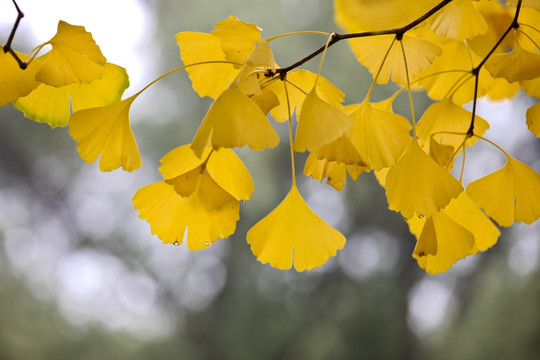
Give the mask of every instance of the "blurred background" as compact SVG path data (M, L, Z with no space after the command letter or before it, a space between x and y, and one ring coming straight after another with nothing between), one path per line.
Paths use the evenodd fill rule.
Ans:
M220 240L207 250L190 252L183 246L163 245L130 204L138 188L161 179L157 169L160 158L175 147L190 142L210 103L193 92L187 74L179 72L165 79L138 98L131 111L131 121L145 164L134 173L98 171L97 164L87 165L79 157L66 128L54 129L27 119L10 105L0 108L0 360L79 359L235 359L537 359L540 355L540 274L539 267L540 223L503 229L498 243L488 252L461 261L445 274L428 276L411 256L415 242L401 216L388 210L384 192L370 173L353 182L349 179L341 192L302 175L303 157L298 154L297 167L300 190L313 210L348 237L347 246L320 268L310 272L280 271L257 262L245 240L246 232L280 202L291 186L286 124L273 124L283 139L279 147L262 152L238 151L253 176L256 191L252 199L241 206L241 216L235 236ZM87 27L109 61L126 67L130 76L129 96L161 74L181 64L174 35L181 31L210 31L215 23L232 15L263 28L263 38L299 30L340 31L333 19L333 3L328 0L179 0L17 1L25 14L13 44L15 49L24 53L53 36L59 19ZM479 113L492 124L487 136L500 144L514 156L540 171L540 142L526 130L524 113L534 100L522 95L512 101L497 103L479 102ZM347 93L346 104L362 101L372 80L369 73L357 63L346 42L330 49L322 74ZM283 38L272 43L277 63L286 66L321 46L326 39L317 34ZM502 165L503 159L491 148L480 143L467 154L466 182ZM0 43L5 43L17 14L11 0L0 0ZM431 103L421 92L414 100L419 115ZM392 94L393 86L375 88L374 99L379 101ZM395 110L410 118L406 98L399 97ZM316 70L320 56L306 65L309 70Z

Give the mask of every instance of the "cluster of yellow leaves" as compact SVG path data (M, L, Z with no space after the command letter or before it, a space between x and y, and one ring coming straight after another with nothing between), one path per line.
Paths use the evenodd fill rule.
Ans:
M107 62L91 35L81 26L74 26L60 20L55 36L35 49L30 57L24 54L17 53L20 59L27 62L27 69L21 69L11 54L0 51L0 106L10 103L23 112L26 117L35 121L48 124L54 128L70 125L70 133L77 142L80 155L86 162L94 162L101 153L100 169L104 171L112 170L121 166L126 170L131 171L141 166L140 155L128 122L127 113L129 106L120 105L119 101L129 84L128 76L125 70L119 66ZM53 48L40 57L35 57L36 53L49 44ZM117 115L126 111L123 121L117 121ZM99 112L99 116L88 116L94 112Z
M189 250L203 249L234 233L239 216L239 202L249 200L255 188L247 169L231 148L247 146L255 151L274 147L281 141L274 127L288 121L293 174L291 190L281 203L247 232L247 241L258 260L281 269L307 270L320 266L345 245L345 236L318 217L301 197L294 175L294 152L309 152L303 173L341 190L348 175L355 180L363 173L373 171L386 192L389 208L401 214L418 240L413 256L421 267L431 274L447 271L456 261L495 245L500 232L496 225L509 226L515 221L531 224L540 217L540 174L506 153L506 166L465 186L450 173L456 157L480 139L489 127L489 123L461 106L483 95L495 100L513 97L521 88L533 97L540 97L540 6L538 0L522 1L508 0L506 6L490 0L416 0L408 3L397 0L335 0L336 21L349 33L359 33L351 37L350 46L358 61L372 73L374 83L362 103L344 106L344 93L321 75L295 67L285 71L276 64L270 45L257 26L231 17L216 24L210 33L184 32L175 35L184 65L163 76L185 68L198 95L215 99L190 144L180 146L164 156L159 170L164 180L141 188L133 198L135 208L163 243L181 244L185 239ZM100 157L99 168L106 172L121 167L129 172L141 166L141 157L129 123L129 110L135 99L155 81L131 97L120 100L129 83L126 72L120 67L108 63L85 28L60 22L56 36L27 55L16 53L29 66L22 71L12 56L0 50L0 107L11 102L29 118L53 126L68 126L81 158L90 163ZM378 104L369 100L373 86L391 81L403 87L398 92L423 89L434 101L417 122L392 111L394 96ZM540 138L540 103L527 110L527 126ZM35 55L47 44L53 48L40 58ZM297 132L292 135L294 118Z
M413 131L414 140L394 147L396 155L384 163L366 161L385 189L390 209L400 212L409 224L411 231L418 240L413 256L421 267L431 274L447 271L457 260L486 249L495 244L500 232L490 218L502 226L511 226L514 221L530 224L540 218L540 175L528 166L506 154L508 164L495 172L464 186L450 174L455 157L478 140L489 127L488 122L464 109L462 105L483 95L496 100L513 97L521 87L531 96L540 97L540 15L538 2L524 0L518 17L515 18L517 1L507 1L507 7L495 1L453 0L423 22L399 36L393 34L350 39L350 45L359 62L368 68L378 83L385 84L389 79L398 84L424 90L435 102L425 112ZM365 15L371 13L391 13L397 2L389 0L379 2L344 0L336 0L336 19L349 33L381 30L378 20ZM385 135L371 132L369 140L363 139L362 146L371 150L389 144L389 140L398 138L394 131ZM540 138L540 109L536 103L527 113L528 128ZM403 10L383 29L395 29L406 25L419 16ZM429 10L440 1L418 1L419 9ZM378 116L373 120L380 124L385 121L383 116ZM469 127L474 116L474 129Z

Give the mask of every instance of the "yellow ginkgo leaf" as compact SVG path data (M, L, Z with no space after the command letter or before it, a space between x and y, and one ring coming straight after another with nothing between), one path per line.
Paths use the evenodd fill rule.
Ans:
M530 131L538 137L540 138L540 103L537 103L529 108L527 111L526 116L526 122L528 127Z
M342 163L334 161L329 161L326 159L318 159L313 152L310 154L306 160L304 168L304 175L309 176L321 182L327 177L326 183L339 191L345 186L347 171L354 181L363 173L370 170L368 167L359 165L346 165Z
M41 63L37 61L32 62L25 70L21 69L15 59L10 53L4 52L4 48L0 45L0 107L10 103L14 102L21 97L25 96L32 92L40 84L35 80L35 76L41 67ZM16 51L17 56L23 61L27 60L25 55Z
M255 45L255 47L249 56L246 60L246 65L253 68L265 68L274 71L276 70L277 65L275 62L273 54L269 45L267 41L261 41Z
M377 170L394 165L399 158L412 141L412 139L409 133L412 127L408 120L400 115L380 109L374 106L366 99L351 115L354 122L349 136L352 143L370 168Z
M232 62L243 64L252 52L255 45L261 41L261 30L254 24L249 24L239 20L232 15L228 19L221 21L214 25L215 30L210 33L220 41L222 50L225 53L226 59Z
M124 68L118 66L107 62L104 66L100 66L103 76L99 79L87 84L79 84L79 83L56 87L44 84L40 84L34 91L27 96L21 98L15 103L15 107L24 112L24 115L28 118L41 123L47 123L52 127L63 126L67 125L71 113L84 109L103 106L118 102L129 85L129 81L128 76Z
M346 180L347 169L345 164L333 161L329 161L325 159L317 159L318 158L311 152L306 160L303 173L307 176L309 176L321 182L327 177L326 183L340 192L345 184Z
M133 199L134 207L140 212L140 217L149 223L153 234L157 235L164 243L180 244L186 235L188 249L195 250L206 248L218 239L227 237L234 233L239 216L239 202L219 187L206 172L205 173L199 176L195 188L189 196L183 198L175 189L174 180L157 182L146 186L138 190ZM223 199L220 207L207 206L212 200L217 198Z
M36 80L45 84L57 87L75 83L89 83L100 78L102 74L100 69L97 65L105 65L106 59L92 37L91 33L87 32L83 26L75 26L60 20L58 25L57 34L47 42L53 46L49 56L45 63L36 75Z
M483 34L488 30L488 26L483 17L471 2L470 0L454 0L439 11L433 19L431 27L435 34L460 41L466 39L471 39L476 36Z
M535 79L540 76L540 54L530 52L525 50L517 42L515 47L511 52L502 54L495 54L489 58L485 65L486 69L490 72L493 77L502 77L510 82Z
M431 274L444 272L460 259L486 250L495 244L500 234L499 230L493 223L468 196L466 192L462 192L457 198L451 200L448 206L428 219L414 217L408 221L411 232L417 236L418 240L413 256L418 262L419 266Z
M417 261L420 267L426 270L427 273L432 274L442 273L450 268L457 260L462 259L473 253L474 243L474 237L469 231L455 222L443 212L434 215L427 220L413 253L413 256ZM436 248L436 253L430 253L434 243Z
M352 124L352 119L339 108L332 105L321 99L317 94L316 88L312 88L314 89L308 94L303 103L301 109L301 113L298 119L299 123L297 127L294 143L294 151L303 152L307 150L311 152L319 150L322 146L335 140L349 130Z
M213 151L210 156L206 165L206 169L214 181L223 189L237 200L245 201L250 198L254 190L254 185L251 177L247 169L239 157L231 149L224 148Z
M341 163L348 165L355 165L369 168L367 162L363 159L358 150L352 142L347 134L344 134L336 140L328 144L324 145L317 151L313 153L318 159L325 159L329 161Z
M376 1L366 0L337 0L334 2L336 22L343 27L349 32L354 32L391 29L404 26L416 19L436 5L440 1L434 0L415 0L414 4L400 0L380 0Z
M274 147L279 143L279 137L268 120L257 105L238 89L234 87L230 87L219 96L210 108L207 114L203 120L193 140L191 147L197 156L200 156L207 145L216 149L223 147L227 148L248 146L254 150L261 150Z
M407 73L409 76L409 81L412 81L420 72L429 68L434 60L441 54L441 49L432 42L422 39L406 35L401 40L405 52L407 68L405 66L405 61L400 41L395 40L395 35L373 36L372 37L356 38L351 40L351 47L361 65L365 65L374 77L379 72L377 79L378 84L386 84L391 77L392 81L399 84L407 84ZM380 67L384 60L384 66ZM391 47L390 51L387 50Z
M474 89L475 81L471 71L475 65L479 63L482 59L468 48L464 42L452 41L440 45L442 50L442 55L435 59L430 68L422 72L418 76L421 84L426 90L429 96L433 99L438 100L446 98L453 93L452 100L458 105L462 105L472 100L475 92ZM479 80L478 97L483 96L490 87L494 81L487 71L480 71ZM447 70L452 68L452 72Z
M283 82L275 80L267 87L274 92L280 104L271 110L271 114L274 119L279 122L283 122L289 120L289 113L288 104L290 104L290 109L292 114L295 110L298 118L300 115L300 108L306 97L313 88L315 83L317 95L324 101L336 107L340 107L345 97L344 93L325 78L320 75L317 81L317 74L311 72L306 70L295 70L288 73L286 79L287 83L287 94Z
M340 249L345 245L346 238L338 231L326 223L311 210L299 193L297 188L294 184L292 189L279 206L249 230L247 234L247 241L251 246L251 250L260 262L267 263L279 269L290 269L293 265L297 271L309 270L322 265Z
M540 77L535 79L522 81L519 83L521 87L529 96L533 97L540 98Z
M82 159L89 163L93 163L100 154L99 167L101 171L110 171L120 167L130 172L140 167L142 163L141 157L129 123L129 109L136 97L136 95L108 106L86 109L75 112L69 120L69 133L78 144L77 149Z
M523 222L530 224L540 217L540 175L525 164L517 160L507 156L507 163L500 169L473 182L468 185L467 190L469 197L500 225L507 227L512 225L514 221Z
M523 0L522 2L522 6L527 7L532 7L540 11L540 0ZM518 0L506 0L506 4L508 5L517 6L518 2Z
M433 138L441 144L449 145L456 149L461 145L469 128L472 117L472 113L457 105L450 99L445 99L431 105L424 113L417 126L417 135L422 145L426 150L431 138ZM475 114L474 134L481 136L489 127L489 123L479 116ZM473 137L467 140L466 145L470 146L479 138Z
M428 217L445 207L451 199L457 197L463 190L461 184L449 173L441 167L422 150L416 141L412 141L410 146L400 159L388 172L385 185L387 197L390 209L401 213L406 219L410 219L414 214L421 217Z
M453 166L452 160L453 162L454 154L455 150L453 146L441 144L432 137L429 144L429 155L437 164L446 169L451 169Z
M164 179L167 180L177 177L190 171L200 166L207 161L212 149L208 147L205 148L201 157L196 156L189 144L186 144L178 147L168 152L161 160L161 164L159 170Z
M201 97L208 96L215 99L225 90L236 76L239 71L234 69L233 65L228 63L210 63L192 66L188 66L186 69L191 80L194 91ZM215 37L207 33L187 32L182 32L175 35L180 51L181 58L185 65L195 64L201 62L221 61L222 62L226 61L226 57L221 47L220 41Z

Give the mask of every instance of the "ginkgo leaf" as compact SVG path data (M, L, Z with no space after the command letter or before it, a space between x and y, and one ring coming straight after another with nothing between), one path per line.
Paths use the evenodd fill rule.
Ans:
M150 225L153 234L157 235L164 243L170 243L178 245L182 242L187 232L187 247L191 250L198 250L208 247L219 238L224 238L234 233L239 216L239 202L219 187L208 174L203 174L199 178L195 189L189 197L181 197L175 189L173 180L169 183L162 181L148 185L138 190L133 199L133 204L140 214L140 218L146 220ZM207 203L215 197L227 199L220 207L208 207Z
M441 144L432 137L429 144L429 156L439 165L444 168L452 169L451 163L454 157L455 150L453 146Z
M211 31L211 34L219 40L221 44L221 47L227 59L232 62L243 64L252 52L255 45L261 41L260 35L261 31L255 24L249 24L239 20L231 15L228 19L221 21L214 25L215 30Z
M357 0L336 0L334 4L336 21L349 32L357 32L369 30L381 30L393 28L398 28L406 25L426 12L439 2L436 0L415 0L414 4L400 0L359 1Z
M374 77L378 72L377 82L380 84L386 84L391 77L393 83L402 84L407 84L407 73L409 77L410 82L422 71L430 67L432 63L441 53L441 49L432 42L422 39L406 35L399 41L395 40L395 35L377 36L352 39L350 43L353 51L361 64L367 67ZM406 58L407 69L405 66L405 61L400 42L402 42ZM384 66L380 67L384 60Z
M358 150L352 142L347 134L344 134L336 140L328 144L323 145L319 150L312 153L319 159L325 159L329 161L347 164L348 165L356 165L369 168L367 162L360 154Z
M57 34L47 42L52 45L52 49L46 62L36 74L36 80L45 84L57 87L75 83L89 83L100 78L102 74L100 69L97 65L105 65L106 59L92 37L91 33L87 32L83 26L75 26L60 20L58 24Z
M21 69L15 59L10 53L4 52L4 48L0 45L0 107L16 101L20 97L25 96L32 92L40 84L35 80L35 76L41 67L41 63L37 61L32 62L25 70ZM16 51L17 56L23 61L27 60L25 55Z
M140 167L142 163L141 157L129 123L129 109L136 97L136 95L108 106L86 109L75 112L69 120L69 133L78 144L77 149L82 159L89 163L93 163L100 154L99 167L101 171L110 171L120 167L130 172Z
M351 141L367 164L372 169L377 170L394 165L399 158L412 141L409 133L412 127L408 120L400 115L377 108L368 102L367 97L362 104L351 114L353 121L352 129L349 136Z
M521 81L519 84L524 91L530 96L533 97L540 98L540 77L536 79Z
M466 39L471 39L478 35L484 34L487 30L488 26L484 18L475 7L470 0L454 0L443 8L434 18L432 22L431 28L436 35L442 36L460 41Z
M472 100L475 93L474 86L475 84L474 77L471 72L474 66L479 63L482 59L468 48L464 42L451 41L444 44L440 44L442 51L442 55L435 59L430 68L418 74L421 84L426 90L429 96L433 99L437 100L444 99L450 96L456 105L462 105ZM483 96L491 86L494 80L487 71L480 71L479 78L478 97Z
M186 144L178 147L168 152L161 160L161 164L159 170L165 181L179 176L199 167L205 162L206 162L210 154L213 150L207 146L200 157L196 156L189 144Z
M280 105L275 107L271 111L272 117L279 122L289 121L289 113L288 104L290 104L291 115L295 110L298 118L300 115L300 108L306 97L313 88L315 83L317 95L324 101L336 107L340 107L343 101L345 96L343 92L324 77L319 76L317 81L317 74L311 72L306 70L296 70L288 73L286 79L287 83L287 93L285 93L285 88L283 82L275 80L267 87L273 91L277 97Z
M274 147L279 143L279 137L259 107L238 89L234 87L230 87L219 96L210 108L207 114L203 120L194 138L191 146L197 156L200 156L206 146L210 146L216 149L223 147L229 148L247 145L254 150L261 150Z
M424 113L417 126L416 131L421 144L426 148L432 136L438 142L442 144L449 145L456 149L463 143L466 134L469 128L472 117L472 113L457 105L450 99L445 99L431 105ZM479 116L475 114L474 134L481 136L489 127L489 123ZM466 145L470 146L477 141L478 137L473 137L466 140Z
M322 265L340 249L345 245L346 238L338 231L326 223L311 210L299 193L297 188L294 184L292 189L279 206L255 225L247 234L247 241L251 246L251 250L260 262L267 263L279 269L290 269L293 265L297 271L309 270Z
M507 155L507 162L502 168L475 181L469 184L467 188L467 192L470 198L487 213L486 214L496 221L499 225L507 227L512 225L514 221L523 222L530 224L540 217L540 179L540 175L525 164Z
M240 200L244 201L250 198L254 190L254 185L250 175L247 169L239 157L230 149L223 148L218 150L213 151L210 156L206 165L206 169L214 181L228 193L233 196L236 200Z
M540 11L540 0L523 0L522 2L522 6L527 7L532 7ZM518 0L506 0L506 4L508 5L517 6L518 2Z
M194 91L201 97L208 96L215 99L225 90L236 76L239 71L234 69L233 65L228 63L209 63L193 66L188 66L186 69L191 80ZM176 40L179 47L182 61L187 65L203 62L219 61L226 62L226 57L221 47L220 41L215 37L207 33L187 32L176 33Z
M275 72L277 65L275 62L273 54L271 49L267 41L261 41L255 45L255 47L246 60L246 65L250 67L257 68L266 68L271 70Z
M368 167L359 165L345 165L345 163L333 161L329 161L326 159L318 159L314 153L311 153L306 160L304 168L304 175L309 176L321 182L326 178L326 183L339 191L345 186L347 171L354 181L363 173L370 170Z
M45 84L41 84L31 93L27 96L21 98L15 103L15 107L24 112L25 117L41 123L47 123L53 128L59 126L66 126L72 112L84 109L108 105L117 102L121 100L122 95L129 85L129 81L128 76L124 68L118 66L107 62L104 66L99 66L102 70L103 76L99 79L87 84L72 84L60 87L55 87Z
M399 211L407 220L414 215L428 217L445 207L451 199L457 197L463 190L461 184L449 173L441 167L422 150L416 141L412 141L408 149L399 160L388 172L385 185L390 210Z
M527 111L526 116L526 122L528 127L530 131L538 137L540 137L540 103L537 103L529 108Z
M466 229L458 224L450 218L443 212L435 214L432 218L427 220L413 253L413 256L417 261L420 267L426 270L427 273L432 274L442 273L450 268L457 260L462 259L473 252L474 238L472 234ZM429 253L430 245L432 248L435 242L437 250L435 254Z
M454 199L443 209L429 218L422 218L414 217L408 220L410 230L419 239L412 257L417 259L419 266L431 274L444 272L457 261L469 255L473 255L480 251L484 251L495 244L500 233L496 226L468 196L466 192L462 192L458 197Z
M348 131L352 124L352 119L340 109L322 100L317 94L315 86L307 96L302 104L301 113L298 119L299 123L297 127L294 143L294 151L303 152L307 150L311 152L319 150L322 146L335 140Z
M495 54L490 57L485 65L486 69L490 72L493 77L502 77L506 79L510 82L534 79L540 76L540 54L529 52L525 50L517 42L512 52L501 54Z
M326 183L339 191L342 189L345 184L347 171L345 163L339 163L335 161L329 161L325 159L319 159L311 152L306 160L303 173L307 176L309 176L321 182L327 177Z

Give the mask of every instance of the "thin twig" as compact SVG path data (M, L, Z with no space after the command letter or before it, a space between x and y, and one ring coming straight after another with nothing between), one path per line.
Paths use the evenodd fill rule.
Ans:
M14 58L17 62L20 68L22 69L26 69L27 65L25 62L23 62L11 47L12 42L17 29L21 20L24 16L23 12L20 9L18 5L15 0L12 0L15 7L18 13L17 18L13 26L7 41L3 48L4 52L5 53L9 52Z

